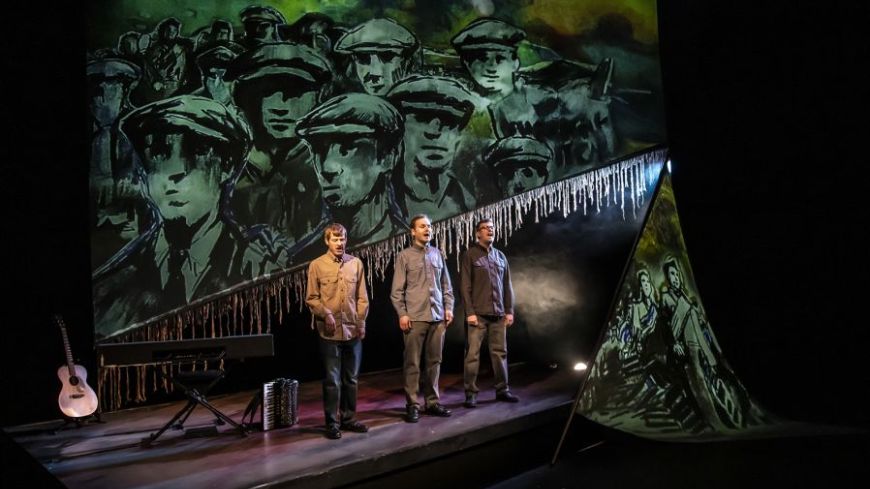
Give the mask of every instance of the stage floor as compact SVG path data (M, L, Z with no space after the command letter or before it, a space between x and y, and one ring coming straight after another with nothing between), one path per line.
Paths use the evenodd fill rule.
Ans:
M491 375L482 372L478 408L463 408L464 393L461 374L445 374L441 376L442 403L454 412L448 419L422 415L418 424L403 422L404 404L400 369L361 375L359 387L358 416L371 430L365 434L345 432L340 440L327 440L323 435L323 419L320 382L316 381L299 384L299 422L291 427L241 436L229 425L220 426L218 436L188 438L181 430L168 430L147 449L138 442L165 424L182 406L184 401L103 414L103 422L51 433L51 425L45 423L8 428L4 430L68 488L166 488L193 487L223 488L334 487L366 480L551 423L567 418L580 378L568 370L551 370L523 364L510 366L512 391L523 399L515 404L494 401ZM254 391L248 391L209 399L217 408L238 422ZM198 406L183 427L188 430L213 425L214 415Z

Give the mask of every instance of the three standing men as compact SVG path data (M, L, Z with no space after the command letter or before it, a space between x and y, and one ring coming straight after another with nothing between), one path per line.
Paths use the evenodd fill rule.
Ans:
M323 387L326 436L331 439L341 438L341 431L367 432L368 428L355 419L358 378L368 305L368 300L362 263L359 259L345 253L347 230L337 222L326 227L323 237L329 251L309 264L306 300L319 334L320 349L326 372ZM441 404L438 384L446 328L452 323L454 299L451 281L440 250L430 245L434 230L429 216L420 214L410 220L412 245L398 254L395 261L391 300L399 318L399 326L404 335L404 388L406 396L406 422L418 422L421 411L418 398L421 384L425 403L424 414L448 418L453 413ZM495 232L492 219L481 219L476 226L477 241L461 257L461 290L467 313L467 348L464 367L465 407L476 408L479 389L477 385L480 350L484 338L488 336L488 343L496 384L496 400L516 403L520 399L510 392L508 380L506 329L513 324L513 292L508 263L505 254L493 247Z

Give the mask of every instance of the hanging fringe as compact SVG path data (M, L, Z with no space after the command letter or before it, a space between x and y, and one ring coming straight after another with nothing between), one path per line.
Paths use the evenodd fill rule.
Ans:
M497 228L496 239L506 246L513 232L522 227L526 219L533 213L535 223L559 210L564 218L579 210L585 215L592 209L596 212L611 205L619 205L624 219L629 205L632 218L637 218L637 210L643 206L648 184L655 179L656 171L665 160L667 149L660 148L616 162L611 165L546 185L460 215L433 223L434 237L444 255L455 253L457 269L459 265L459 253L475 240L474 222L483 217L492 218ZM307 277L307 263L285 271L265 275L164 314L147 322L131 325L126 331L112 338L111 342L161 341L254 334L263 334L272 331L271 318L276 313L278 324L283 324L284 313L289 313L294 303L302 311ZM159 391L166 393L172 392L172 384L166 380L172 365L162 364L99 367L98 386L102 411L112 411L133 403L145 402L149 394ZM351 251L365 263L367 284L372 291L375 277L384 282L386 271L396 255L410 243L408 232L376 243L366 245Z

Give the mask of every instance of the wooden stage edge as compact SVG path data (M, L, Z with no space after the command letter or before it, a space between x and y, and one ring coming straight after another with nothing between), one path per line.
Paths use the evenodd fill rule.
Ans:
M405 423L403 417L405 403L400 369L363 374L359 381L358 418L371 429L365 434L345 432L341 440L328 440L324 436L320 381L302 383L299 387L299 422L291 427L239 436L229 425L220 426L217 436L193 437L198 428L214 426L214 416L201 406L196 408L181 430L168 430L151 447L141 447L139 442L167 422L185 401L107 413L102 416L104 423L89 423L80 427L56 431L57 423L43 423L5 428L6 433L68 488L175 488L180 487L235 488L326 488L366 483L447 457L453 457L502 440L521 440L524 433L549 425L551 429L567 420L572 400L581 378L568 369L552 370L533 364L511 364L511 388L522 400L518 403L496 402L490 372L481 372L478 408L463 408L464 392L461 373L441 374L441 402L454 412L448 419L422 415L418 424ZM208 399L219 409L238 422L254 391L247 391Z

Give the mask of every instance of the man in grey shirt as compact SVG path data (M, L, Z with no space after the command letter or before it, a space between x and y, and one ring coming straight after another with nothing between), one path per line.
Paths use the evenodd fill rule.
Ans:
M508 402L518 402L519 398L510 392L508 380L506 329L514 323L513 306L514 298L508 262L504 254L493 246L495 231L492 219L482 219L475 225L477 241L462 256L460 262L460 272L461 292L467 314L467 347L464 366L464 386L466 394L465 407L476 408L479 389L477 383L479 365L480 349L483 339L488 336L488 346L495 378L496 400Z
M411 423L419 421L420 409L418 401L418 392L421 382L421 355L425 360L423 374L423 394L425 398L425 413L435 416L448 417L452 413L439 403L440 397L438 383L446 327L452 322L454 300L450 278L440 251L430 245L432 234L432 222L425 214L413 217L410 224L413 242L411 246L400 252L395 261L391 295L392 303L399 317L399 325L404 335L404 388L406 396L406 421Z

